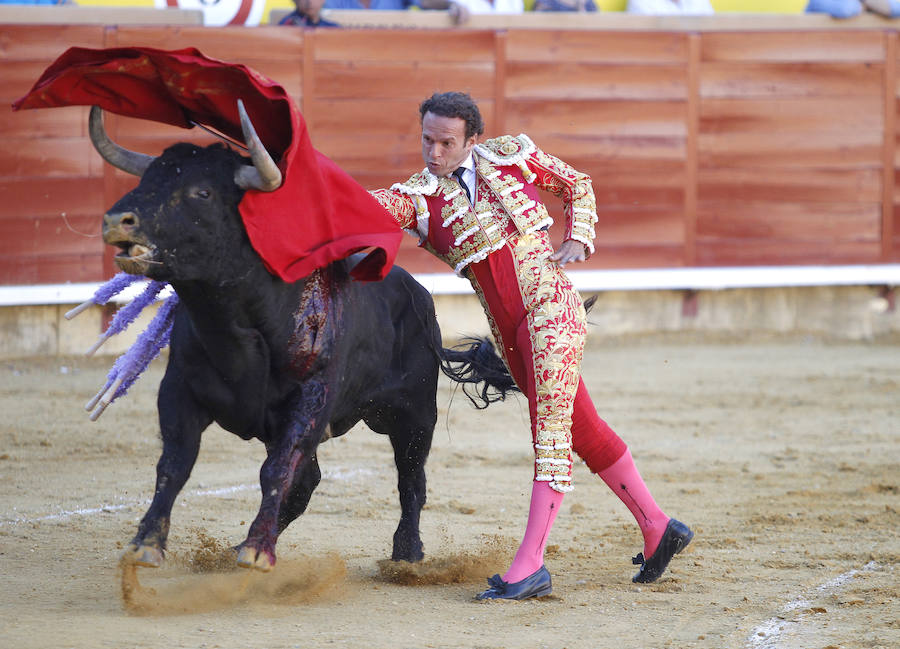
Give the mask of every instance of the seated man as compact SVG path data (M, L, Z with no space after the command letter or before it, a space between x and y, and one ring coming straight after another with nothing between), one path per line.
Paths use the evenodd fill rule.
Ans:
M532 10L544 12L598 12L597 6L593 0L535 0Z
M295 10L279 21L278 25L283 25L307 27L338 27L338 24L321 18L320 13L325 0L294 0L295 6Z
M330 9L353 10L369 9L374 10L406 10L412 7L419 6L419 0L325 0L324 7Z

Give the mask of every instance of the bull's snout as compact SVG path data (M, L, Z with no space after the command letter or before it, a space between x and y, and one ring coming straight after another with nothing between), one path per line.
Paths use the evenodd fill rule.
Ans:
M146 274L152 261L153 254L153 247L142 234L138 234L139 218L136 213L129 211L109 212L104 215L102 232L104 242L109 245L118 247L120 251L115 257L116 264L124 271L135 274Z
M124 233L129 233L136 229L139 223L139 217L133 212L128 211L124 212L109 212L104 215L103 220L103 227L104 235L108 231L118 230Z

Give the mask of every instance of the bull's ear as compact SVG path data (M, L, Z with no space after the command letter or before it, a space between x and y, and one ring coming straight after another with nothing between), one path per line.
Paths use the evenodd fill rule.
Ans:
M125 149L113 142L106 133L103 122L102 111L98 106L92 106L89 117L89 132L91 141L94 147L104 160L113 166L140 178L156 157Z
M247 114L242 101L239 99L237 104L246 145L253 162L253 166L242 166L235 173L234 179L236 184L243 189L253 189L266 192L270 192L280 188L282 181L282 174L274 161L265 148L258 136Z

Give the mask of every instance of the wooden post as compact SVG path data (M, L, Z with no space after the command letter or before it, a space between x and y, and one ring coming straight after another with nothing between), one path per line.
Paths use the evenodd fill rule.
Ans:
M689 267L697 265L696 235L697 225L698 176L698 147L700 90L699 75L701 37L699 33L689 33L687 37L687 86L685 168L684 207L684 265Z
M314 76L315 60L315 29L304 29L303 38L303 53L301 87L302 96L301 99L301 112L307 121L307 126L309 127L308 117L311 113L315 90Z
M491 132L498 136L506 133L505 126L506 68L507 34L506 30L496 30L494 34L495 44L495 51L494 64L495 68L494 87L494 121Z
M884 121L882 193L881 261L887 263L893 259L894 218L895 162L896 145L897 77L897 31L884 31L885 48L884 77Z

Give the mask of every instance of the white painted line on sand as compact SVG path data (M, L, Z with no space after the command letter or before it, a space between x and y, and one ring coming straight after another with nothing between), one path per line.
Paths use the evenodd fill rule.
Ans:
M114 504L106 504L94 507L59 511L52 513L27 516L16 516L14 508L12 513L4 513L0 519L0 527L41 522L65 520L77 516L90 516L105 513L111 513L150 504L150 499L138 499ZM185 492L180 495L182 499L194 497L223 496L246 491L259 489L259 483L235 485L209 489L196 489ZM350 481L356 478L372 474L373 470L366 468L339 468L321 471L323 480Z
M826 595L839 589L861 572L867 572L879 569L880 565L872 560L859 569L853 569L821 584L815 588L815 592L804 596L799 596L784 605L778 614L770 618L754 628L751 632L746 645L746 649L778 649L781 641L788 633L801 625L805 615L801 613L791 620L786 619L785 615L799 609L810 607L812 603L808 597Z

